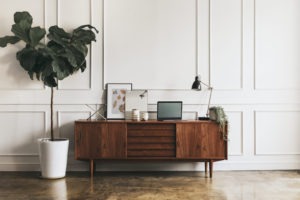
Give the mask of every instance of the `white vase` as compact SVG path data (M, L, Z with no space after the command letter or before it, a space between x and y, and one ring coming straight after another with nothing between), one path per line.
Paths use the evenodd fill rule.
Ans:
M67 164L68 154L69 140L67 139L57 139L54 141L52 141L48 138L40 138L42 139L38 139L39 153L40 162L41 170L41 174L42 178L54 179L61 178L65 177Z
M149 119L149 115L148 112L142 112L141 117L141 118L143 121L147 121Z
M141 120L140 119L140 111L137 109L132 109L132 120L137 121Z

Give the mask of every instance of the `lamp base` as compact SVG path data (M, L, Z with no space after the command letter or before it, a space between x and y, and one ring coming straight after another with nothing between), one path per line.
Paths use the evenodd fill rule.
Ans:
M210 118L208 117L198 117L198 120L210 120Z

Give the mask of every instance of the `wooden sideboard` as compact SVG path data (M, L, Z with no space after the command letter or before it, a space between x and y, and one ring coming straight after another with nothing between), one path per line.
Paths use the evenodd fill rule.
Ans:
M205 162L205 172L207 173L208 163L209 165L209 176L212 177L213 169L213 162L221 160L227 160L227 141L223 139L223 134L219 132L219 125L212 121L186 121L182 120L166 121L155 121L157 120L141 121L113 120L98 121L88 120L79 120L75 122L75 159L80 160L86 160L90 162L90 173L92 177L95 169L94 160L128 160L179 161L184 161Z

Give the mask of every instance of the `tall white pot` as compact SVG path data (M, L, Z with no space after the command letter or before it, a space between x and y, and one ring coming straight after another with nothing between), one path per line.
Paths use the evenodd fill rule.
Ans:
M67 139L60 139L53 141L52 141L48 138L40 138L42 139L38 139L39 153L41 172L43 178L54 179L61 178L65 177L67 164L68 154L69 140Z

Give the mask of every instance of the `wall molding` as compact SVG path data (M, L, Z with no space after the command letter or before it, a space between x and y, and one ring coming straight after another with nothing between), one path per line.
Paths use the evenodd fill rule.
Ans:
M279 152L270 153L258 152L258 148L257 144L258 142L257 137L258 132L257 127L257 119L258 113L299 113L300 116L300 110L264 110L254 110L254 155L257 156L280 156L284 155L285 156L296 155L296 156L300 155L300 152L294 152L286 153L282 153L278 151ZM273 133L269 134L269 137L272 138L272 134Z
M267 91L284 92L288 91L300 93L300 88L292 88L288 87L280 88L264 86L263 85L259 86L257 78L257 73L258 75L257 69L259 68L257 62L258 52L257 54L258 44L257 40L258 30L258 13L257 15L258 9L258 2L262 3L261 2L264 0L258 0L260 1L254 0L250 0L253 1L254 7L253 11L254 19L254 23L253 25L254 33L253 37L254 41L254 65L253 74L254 72L253 81L254 81L253 85L253 89L256 91ZM285 82L289 80L287 80L277 80L280 82ZM281 39L285 39L287 38L283 38ZM270 34L272 34L271 31Z
M62 126L61 121L61 115L65 113L88 113L90 116L92 113L89 109L88 111L88 106L86 111L83 111L85 110L80 111L62 110L57 110L56 114L57 116L57 121L58 133L58 137L61 137L61 132L60 127Z
M243 6L244 4L244 0L239 0L240 4L241 2L240 11L241 18L240 31L241 36L240 47L240 72L239 76L240 76L239 86L236 88L218 88L213 86L215 90L226 91L239 91L243 90L244 82L243 72L244 70L243 48L244 24L244 10ZM213 19L212 12L213 14L213 9L212 2L215 0L209 0L209 82L211 85L212 75L212 52L213 46L212 48L213 39L212 35L213 31L212 29Z
M64 88L62 87L62 83L60 80L58 83L57 89L60 90L85 90L89 91L93 89L92 88L93 84L92 85L93 79L92 73L94 70L92 64L92 53L93 47L92 49L93 44L90 44L88 48L88 54L86 58L87 62L87 65L85 71L86 74L86 70L89 69L89 80L88 87L83 89L73 88ZM56 14L57 20L57 25L60 26L61 26L61 4L62 0L56 0L57 2L57 12L56 10L57 16ZM93 24L93 14L94 16L93 9L93 0L88 0L89 4L89 24Z
M48 124L48 118L47 116L48 112L43 110L37 111L28 111L24 110L20 111L14 111L10 110L9 112L9 110L5 111L0 110L0 114L3 113L13 113L17 114L22 113L42 113L44 118L44 124L43 128L44 126L43 134L41 134L41 136L46 135ZM22 156L22 157L27 156L38 156L38 153L30 154L32 153L25 153L19 154L21 153L15 154L14 153L8 154L4 154L0 152L0 157L3 156L17 157ZM32 142L37 145L37 141Z
M105 64L105 50L104 52L105 46L104 48L105 39L104 28L106 23L105 14L106 13L105 8L106 2L110 0L103 0L102 3L102 28L103 32L102 36L103 44L102 49L103 53L102 54L103 58L102 62L103 70L103 81L102 79L103 88L101 89L105 90L106 89L105 86L108 82L109 83L111 82L107 80L108 74L107 66ZM194 32L195 40L195 45L194 49L195 49L194 53L195 57L195 64L194 68L195 72L195 76L199 74L199 69L198 56L199 48L198 39L199 27L198 23L199 19L199 11L198 7L199 3L199 0L193 0L195 5L195 17L194 15L195 21L195 34ZM178 89L159 88L152 88L150 87L142 88L139 86L132 85L136 89L159 90L176 90ZM192 81L194 77L190 77L191 79ZM179 89L177 90L181 90L183 89ZM152 0L148 0L150 1Z
M228 156L243 156L244 154L244 119L243 117L244 113L241 109L241 111L237 111L227 110L226 111L228 117L228 113L238 113L240 116L240 126L241 124L240 131L240 136L239 145L240 147L239 151L241 152L237 153L232 153L228 152ZM230 145L231 140L230 138L230 134L229 137L228 145ZM228 130L230 131L230 125L231 127L230 123L229 126Z

